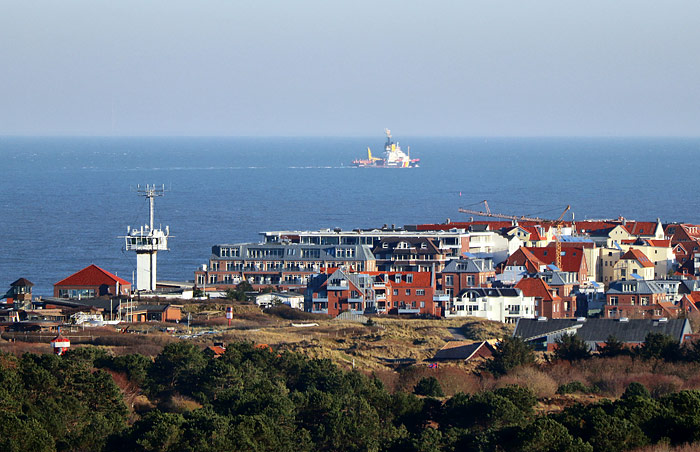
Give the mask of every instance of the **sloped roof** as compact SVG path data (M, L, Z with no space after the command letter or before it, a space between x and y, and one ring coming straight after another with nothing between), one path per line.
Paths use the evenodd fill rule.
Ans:
M553 296L551 287L546 282L540 278L522 278L515 286L515 288L521 289L524 296L540 298L544 301L549 301L560 300L560 296Z
M665 240L657 239L645 239L645 241L649 246L666 248L671 246L671 240L669 239L663 239Z
M665 290L660 287L659 285L652 281L642 280L627 280L623 281L616 281L610 284L610 287L606 294L648 294L665 293ZM626 290L625 287L629 287L629 290Z
M535 319L528 319L520 318L517 323L514 335L525 339L533 339L543 337L558 331L569 329L576 332L577 336L584 341L601 343L606 341L609 336L613 336L623 342L642 343L649 332L667 334L679 342L686 327L690 330L688 319L670 319L663 321L648 319L631 319L624 321L609 319L589 318L582 322L572 319L549 319L545 321L539 321ZM581 326L576 329L577 324Z
M530 273L536 273L541 265L547 265L531 252L529 248L521 247L508 257L505 266L524 266Z
M620 257L620 260L636 260L644 267L654 267L654 265L642 251L634 248L630 248L627 252Z
M19 287L30 287L34 286L34 284L25 278L19 278L19 279L12 283L11 287L21 286Z
M582 247L572 246L568 246L564 249L562 249L561 264L561 271L578 273L582 267L584 259L585 259L583 249ZM531 252L536 258L545 264L552 264L556 263L556 248L553 244L546 247L528 247L527 250Z
M654 234L658 223L654 222L634 221L632 222L627 222L627 224L623 226L630 234L638 236L642 235L649 236Z
M489 348L489 352L493 352L493 348L487 341L449 341L433 356L432 360L467 360L473 356L480 348L485 347Z
M130 286L131 284L127 281L93 264L58 282L53 285L56 286L91 286L112 285L117 282L123 286Z
M477 273L494 271L493 262L489 259L455 259L448 262L442 272L443 273Z

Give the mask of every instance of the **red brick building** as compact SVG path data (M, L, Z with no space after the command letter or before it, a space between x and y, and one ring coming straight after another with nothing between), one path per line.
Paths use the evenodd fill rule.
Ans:
M463 289L477 287L491 287L492 283L496 276L496 272L490 259L460 259L450 261L440 274L440 279L442 290L449 295L460 293Z
M564 297L558 295L556 289L552 288L542 278L523 278L514 286L522 291L524 296L535 298L535 315L538 317L544 317L552 319L565 318L575 318L576 306L575 298L566 296Z
M306 294L306 310L316 313L324 313L336 317L342 310L360 314L425 314L441 316L442 310L439 304L434 302L434 281L430 272L353 272L343 269L337 269L315 276L309 283Z
M677 317L680 312L680 307L667 300L666 291L652 281L637 280L614 281L606 293L606 304L604 308L604 318L648 318Z
M111 296L128 295L131 290L131 283L93 264L54 284L54 297L61 298L92 298L102 296Z

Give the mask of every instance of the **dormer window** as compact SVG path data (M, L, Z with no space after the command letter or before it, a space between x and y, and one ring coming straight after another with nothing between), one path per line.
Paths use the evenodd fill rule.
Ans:
M422 244L421 242L421 249L427 249L427 245L424 241Z
M395 274L395 281L396 283L400 283L401 281L401 275L399 274Z
M387 247L388 249L388 244L389 243L385 242L382 244L382 248L386 249Z

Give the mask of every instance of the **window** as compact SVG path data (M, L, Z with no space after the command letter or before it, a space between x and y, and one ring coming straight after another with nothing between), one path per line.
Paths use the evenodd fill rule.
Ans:
M419 296L424 296L425 294L425 289L417 289L416 291L416 295Z
M612 305L617 305L618 303L618 297L616 296L610 296L609 299L609 304Z
M445 280L444 284L448 286L452 286L453 284L453 275L445 275Z
M422 301L421 300L420 305L421 308L425 308L425 303L426 302Z
M634 305L636 301L636 297L635 296L631 296L633 297L630 297L630 304L633 305Z
M406 282L408 283L412 283L413 281L413 275L414 274L410 273L406 275Z
M395 277L395 281L396 283L400 283L401 281L401 276L400 274L396 274Z
M405 295L409 296L411 295L411 291L410 289L406 289L405 291Z
M399 294L399 290L397 289L393 289L393 294L394 296L398 296Z
M472 286L475 284L475 279L474 275L468 275L467 278L467 285Z
M641 303L639 303L643 306L648 306L649 304L649 297L645 296L644 296L642 297L641 298Z

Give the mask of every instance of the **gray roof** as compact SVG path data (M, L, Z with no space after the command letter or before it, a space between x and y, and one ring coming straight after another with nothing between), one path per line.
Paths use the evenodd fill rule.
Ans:
M477 273L490 271L494 270L492 261L489 259L456 259L450 261L446 266L442 272L445 273Z
M449 342L440 350L434 355L433 360L465 360L469 358L481 347L490 347L486 341L478 341L468 344L463 344L456 346L450 346L453 345Z
M605 293L610 294L646 294L665 293L665 290L660 287L659 285L652 281L642 280L625 280L623 281L616 281L610 284L610 289Z
M683 335L691 332L690 325L687 319L670 319L663 321L648 319L631 319L624 321L609 319L590 318L585 321L578 321L574 319L550 319L543 321L520 318L517 323L514 336L520 337L526 340L531 340L543 337L567 330L575 332L578 337L587 342L601 343L606 341L609 336L613 336L623 342L642 343L649 332L666 334L681 342Z
M50 297L46 297L41 300L48 304L77 308L86 307L94 307L105 311L109 311L111 306L112 312L116 312L122 302L119 298L107 299L102 298L84 299L67 299Z
M684 293L689 293L695 291L699 291L700 289L700 280L693 280L683 279L685 280L680 280L680 282L682 286L679 286L679 292Z

